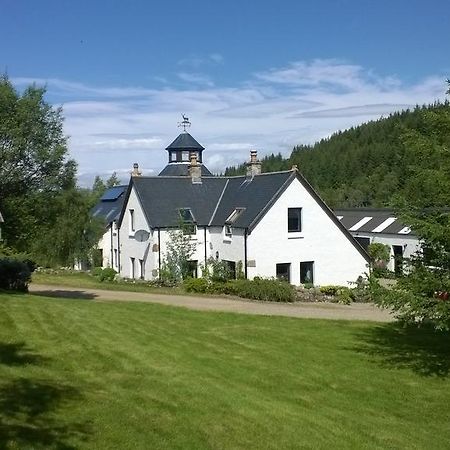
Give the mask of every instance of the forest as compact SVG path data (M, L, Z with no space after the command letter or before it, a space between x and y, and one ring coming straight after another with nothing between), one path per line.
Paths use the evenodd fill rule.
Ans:
M283 158L281 154L265 156L262 160L262 172L289 170L294 163L331 208L353 207L395 207L399 201L413 199L426 206L448 206L450 187L450 160L449 155L450 133L450 107L448 102L423 106L418 106L412 110L407 110L339 132L312 145L296 145L289 158ZM226 168L225 174L231 176L245 173L245 163L237 167Z

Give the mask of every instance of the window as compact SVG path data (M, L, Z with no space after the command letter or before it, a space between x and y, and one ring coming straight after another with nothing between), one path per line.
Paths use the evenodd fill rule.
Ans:
M225 222L230 224L235 222L238 218L245 210L245 208L241 208L239 207L240 208L235 208L234 210L229 216L226 220Z
M229 277L232 279L236 279L236 263L235 261L223 260L223 262L227 265L228 273Z
M144 266L144 261L141 259L139 259L139 273L140 279L144 279L144 274L145 276L144 269L145 271Z
M114 266L117 267L118 267L118 250L116 249L114 249Z
M302 230L302 208L288 208L288 232L301 232Z
M227 223L224 228L225 234L226 237L231 238L232 236L232 229L231 225L227 225Z
M356 241L364 248L364 250L368 251L368 248L370 244L370 238L366 237L355 236Z
M289 263L279 263L281 264L276 264L276 278L290 282L290 268L291 264Z
M135 277L135 258L131 257L130 260L130 278L134 279Z
M130 209L129 211L130 225L130 231L135 231L135 222L134 213L134 209Z
M196 229L195 220L192 213L191 209L187 208L181 208L183 209L179 209L179 214L181 222L182 222L183 234L188 235L192 235L196 234Z
M189 162L190 160L190 156L189 151L182 151L182 160L186 162Z
M198 261L196 260L189 260L191 261L187 261L187 274L193 278L197 278L198 276Z
M392 246L394 261L394 271L397 276L399 276L403 274L403 254L404 250L402 245L394 245Z
M313 284L314 282L314 262L312 261L308 261L304 262L300 262L300 283L303 284Z

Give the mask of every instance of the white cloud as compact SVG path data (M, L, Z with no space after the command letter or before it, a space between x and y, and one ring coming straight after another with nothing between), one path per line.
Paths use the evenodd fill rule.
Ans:
M181 73L177 73L177 75L180 79L189 83L204 85L210 87L212 87L214 84L210 78L206 75L198 73L194 73L180 72Z
M205 147L204 162L212 171L221 172L228 166L245 161L251 148L257 148L261 157L272 152L288 155L294 145L314 142L335 132L401 109L442 99L446 88L443 77L431 76L413 85L404 84L395 76L382 77L360 66L334 60L316 60L311 62L294 62L283 68L274 68L257 74L240 85L225 87L215 86L210 78L203 74L182 72L177 76L189 84L189 88L175 88L168 85L158 88L104 86L98 87L63 80L22 78L12 80L19 87L35 81L39 84L46 84L50 97L59 99L64 108L65 132L70 136L69 145L72 156L79 162L80 178L82 182L97 173L106 174L122 170L126 178L134 162L138 162L146 175L157 174L168 161L165 149L181 130L177 127L181 112L186 113L192 122L191 134Z

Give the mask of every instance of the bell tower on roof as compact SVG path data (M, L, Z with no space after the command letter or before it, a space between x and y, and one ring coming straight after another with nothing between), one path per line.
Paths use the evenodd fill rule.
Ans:
M212 176L212 173L202 164L203 158L202 152L206 149L195 140L186 130L192 125L188 117L182 114L183 121L179 122L178 126L183 128L183 131L166 149L168 153L168 165L158 174L161 176L188 176L188 169L191 162L192 156L196 156L196 160L201 166L202 176Z

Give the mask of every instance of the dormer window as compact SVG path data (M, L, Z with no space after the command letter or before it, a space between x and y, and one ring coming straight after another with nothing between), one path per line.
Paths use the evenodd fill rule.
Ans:
M227 224L231 224L235 222L245 210L245 208L237 207L239 208L235 208L234 210L225 221Z
M178 210L182 226L183 232L183 234L187 235L191 235L196 234L196 228L195 219L190 208L181 208Z

